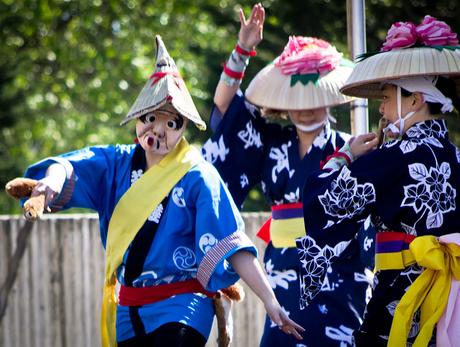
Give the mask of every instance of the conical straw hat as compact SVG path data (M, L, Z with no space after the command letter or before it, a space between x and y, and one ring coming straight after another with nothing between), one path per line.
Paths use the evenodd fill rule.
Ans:
M440 75L454 79L457 85L457 90L460 91L460 49L436 49L425 47L416 47L384 52L374 55L356 64L356 66L345 84L341 89L342 93L352 96L367 98L377 98L382 96L381 82L397 79L418 76Z
M191 96L183 80L180 76L174 60L170 56L160 36L156 35L157 50L156 65L154 73L150 76L138 97L125 118L121 123L122 126L133 119L138 118L146 114L162 107L169 103L183 116L194 122L197 127L201 130L206 130L206 124L201 118L194 104Z
M353 96L369 98L382 96L381 83L390 80L420 76L442 76L452 78L456 83L458 92L460 92L460 48L457 36L446 23L429 16L425 16L422 22L417 26L410 22L398 22L393 24L387 34L386 40L380 52L373 55L366 53L363 60L357 63L352 73L341 90L345 94Z
M340 88L345 82L351 73L354 63L342 58L341 54L326 41L308 37L291 37L282 55L281 55L257 74L250 83L245 94L248 101L258 106L278 110L303 110L334 106L352 101L352 99L340 93Z

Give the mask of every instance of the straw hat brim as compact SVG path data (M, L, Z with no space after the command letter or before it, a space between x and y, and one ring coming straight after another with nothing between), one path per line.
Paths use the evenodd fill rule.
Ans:
M160 36L156 35L156 39L157 49L156 66L154 73L147 81L127 115L120 124L123 125L134 119L161 108L168 102L176 109L178 113L192 121L200 130L206 130L206 123L202 120L184 81L179 75L175 62L170 56ZM154 78L156 72L160 74L159 78Z
M176 79L171 76L166 76L161 79L152 87L150 79L141 92L127 116L120 124L123 125L129 122L130 120L135 119L161 108L168 102L176 109L178 113L192 121L200 130L206 130L206 123L202 120L182 79Z
M345 82L352 71L351 66L339 66L325 75L320 77L315 83L309 82L305 85L299 81L291 87L291 75L284 75L274 64L270 64L261 70L253 79L246 90L245 96L248 101L257 106L271 109L284 110L300 110L313 109L325 107L330 107L350 102L354 99L344 95L340 92L340 88Z
M389 51L376 54L356 64L350 76L341 90L342 93L351 96L367 98L378 98L382 97L382 93L381 86L382 82L403 78L419 76L432 76L437 75L449 77L456 82L457 90L458 94L460 91L460 49L455 50L445 49L440 50L431 48L418 47Z

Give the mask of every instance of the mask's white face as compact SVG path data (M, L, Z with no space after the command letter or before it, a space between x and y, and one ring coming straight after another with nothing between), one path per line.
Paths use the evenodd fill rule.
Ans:
M307 132L313 132L317 130L326 124L329 114L327 108L319 108L317 109L296 111L292 110L289 111L289 117L291 121L300 131Z
M150 153L155 155L164 156L170 152L174 148L181 138L189 120L176 113L165 111L160 109L149 113L139 118L136 124L136 134L139 143L146 153Z

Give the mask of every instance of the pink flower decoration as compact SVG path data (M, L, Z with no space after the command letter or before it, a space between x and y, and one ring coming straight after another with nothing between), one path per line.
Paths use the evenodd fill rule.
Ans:
M381 51L389 51L395 49L400 49L413 46L418 43L418 44L430 47L431 46L458 46L459 42L457 38L457 34L452 31L449 25L442 21L440 21L433 17L426 15L421 24L417 26L410 22L397 22L393 24L387 34L386 40L382 46Z
M410 22L397 22L392 25L387 34L386 39L380 51L388 51L399 48L404 48L409 47L413 45L417 42L417 35L416 28L414 24Z
M419 42L427 46L441 45L456 46L460 43L457 38L457 34L452 31L449 25L442 21L437 20L436 18L426 15L423 20L421 24L417 26L416 31L419 38Z
M342 56L337 50L326 41L317 38L296 36L291 36L281 55L275 59L275 66L281 69L282 73L286 75L319 73L321 75L329 72L335 68L340 63Z

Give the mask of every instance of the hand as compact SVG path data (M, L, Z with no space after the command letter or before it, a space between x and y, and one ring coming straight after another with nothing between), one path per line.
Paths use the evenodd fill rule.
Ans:
M49 207L48 207L51 201L60 193L61 189L57 187L52 187L50 176L48 176L43 179L38 181L37 184L32 191L31 196L32 197L34 197L42 195L44 196L44 207L48 212L50 211Z
M350 151L353 157L353 160L355 160L361 156L368 153L377 148L379 139L375 133L368 133L366 134L359 135L350 139L349 144Z
M239 42L243 49L248 50L254 50L256 46L260 43L263 37L263 26L265 18L265 11L262 5L259 3L253 6L250 17L247 21L245 18L244 13L242 9L239 10L239 14L240 20L241 25L238 38Z
M300 333L305 331L305 329L299 325L289 318L276 299L274 298L265 304L265 309L271 320L285 333L289 335L293 335L297 340L302 340L302 337Z

